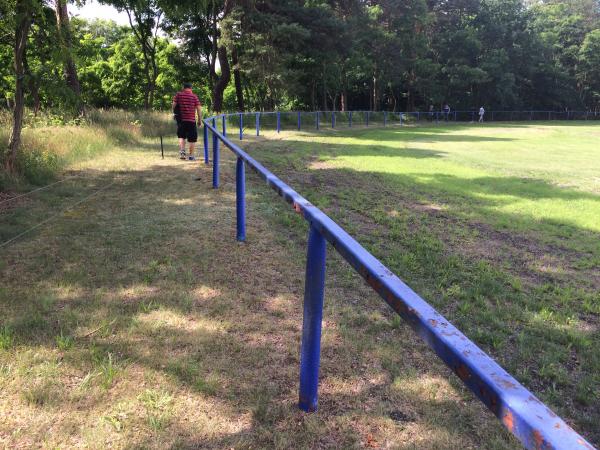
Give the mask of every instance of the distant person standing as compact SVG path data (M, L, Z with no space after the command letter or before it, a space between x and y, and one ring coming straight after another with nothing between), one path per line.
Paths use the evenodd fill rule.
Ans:
M428 118L430 122L433 122L434 114L434 105L432 104L430 104L429 109Z
M187 158L191 161L195 160L194 153L194 149L198 136L196 121L196 111L198 115L198 120L201 124L202 116L201 103L196 95L192 91L192 84L187 82L183 84L183 90L179 92L174 96L172 105L175 117L177 121L177 136L179 140L180 159L186 160L185 141L189 141L189 154Z
M444 115L446 123L449 119L450 108L448 104L446 103L444 103L443 110L442 108Z
M479 110L479 123L483 123L484 119L485 110L483 106L481 106Z

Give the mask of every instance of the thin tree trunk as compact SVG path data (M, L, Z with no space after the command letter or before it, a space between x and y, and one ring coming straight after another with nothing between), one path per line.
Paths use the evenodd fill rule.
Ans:
M57 23L57 28L60 40L60 44L64 51L64 74L66 82L75 95L78 103L78 108L81 115L85 114L84 104L81 98L81 90L75 63L72 56L72 37L70 27L67 5L66 0L55 0L55 8Z
M245 110L243 88L242 90L241 74L239 66L239 62L238 58L237 49L233 46L231 53L232 55L233 71L236 94L238 106L238 110L242 112Z
M23 60L26 50L27 40L31 23L31 6L29 0L17 0L16 7L17 18L16 23L14 47L14 62L16 78L15 89L15 102L13 112L13 124L8 145L8 156L5 163L7 171L12 172L15 170L15 164L17 155L21 142L21 136L24 108L24 91L25 77Z
M214 86L213 91L213 110L220 113L223 109L223 94L225 89L229 83L231 78L230 68L226 48L222 45L218 50L219 61L221 68L221 74Z

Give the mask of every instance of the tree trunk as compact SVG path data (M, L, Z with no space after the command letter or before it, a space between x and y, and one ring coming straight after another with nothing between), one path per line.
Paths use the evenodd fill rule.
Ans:
M241 75L238 58L237 49L233 46L232 53L233 73L237 99L238 109L241 113L245 110L243 89L242 88Z
M231 78L230 67L228 60L226 47L222 46L218 50L219 61L221 68L221 74L214 86L212 96L213 110L216 112L222 112L223 108L223 94L225 89L229 83Z
M61 46L64 54L64 72L65 80L67 84L76 96L79 111L81 115L86 114L81 96L81 90L75 63L72 56L72 37L70 27L67 5L66 0L55 0L55 5L57 24L57 28Z
M15 89L15 101L13 111L13 124L8 145L8 154L5 163L7 171L14 172L17 153L21 143L21 136L24 108L24 91L25 77L23 60L26 50L27 40L31 23L31 6L29 0L17 0L16 7L16 23L14 47L14 62L16 78Z
M346 97L347 95L345 90L343 90L340 97L340 111L345 112L346 110Z

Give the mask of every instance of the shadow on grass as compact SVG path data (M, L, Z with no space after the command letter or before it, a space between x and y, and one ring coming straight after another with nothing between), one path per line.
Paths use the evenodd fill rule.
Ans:
M14 333L16 349L38 345L54 349L59 334L77 335L79 330L95 330L100 323L105 325L94 335L76 338L75 348L85 356L65 353L65 363L84 371L91 367L86 355L93 351L102 355L115 354L123 363L136 364L174 379L178 388L218 400L223 420L234 421L250 410L252 419L248 427L229 436L194 438L193 433L178 422L156 434L164 437L179 436L175 448L221 448L226 445L298 447L365 445L371 425L374 429L383 422L392 430L390 415L399 408L416 411L412 420L426 421L430 436L421 448L479 444L479 439L496 439L498 448L512 447L515 443L487 420L491 415L481 417L477 402L427 400L409 392L395 397L389 376L400 368L414 363L413 382L424 376L445 377L451 374L427 352L402 363L403 353L410 353L414 345L422 352L425 345L416 344L409 330L391 327L388 311L378 320L360 315L365 308L387 311L379 300L342 264L330 264L330 279L340 283L327 289L335 299L327 315L336 326L324 335L323 381L327 384L331 378L366 380L383 376L384 381L366 383L368 387L357 392L323 392L320 415L305 417L295 410L303 280L304 226L294 222L291 229L284 229L275 218L286 214L286 206L258 180L250 183L249 243L243 247L234 242L234 202L231 173L232 159L224 162L223 191L212 191L208 169L202 170L202 180L190 189L190 171L160 167L128 174L114 173L121 178L118 186L85 206L67 222L56 224L49 234L40 232L11 250L2 269L7 284L0 293L4 321ZM381 346L394 353L387 370L373 365L372 352ZM347 170L318 174L327 179L354 181ZM374 410L361 429L355 425L369 403ZM373 334L363 343L356 342L366 326ZM344 315L360 316L356 326L347 325ZM286 243L272 244L278 233ZM597 328L588 333L597 341ZM267 221L257 219L258 214L267 214ZM430 416L437 410L445 412L443 416ZM345 313L337 311L343 306L350 309ZM224 324L214 330L215 322ZM586 425L585 431L596 437Z

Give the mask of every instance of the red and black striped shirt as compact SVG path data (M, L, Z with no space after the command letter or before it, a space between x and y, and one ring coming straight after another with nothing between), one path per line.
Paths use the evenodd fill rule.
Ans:
M196 107L201 104L197 96L190 90L186 89L179 92L175 95L173 100L179 107L179 112L181 121L190 122L195 122L196 118L195 111Z

